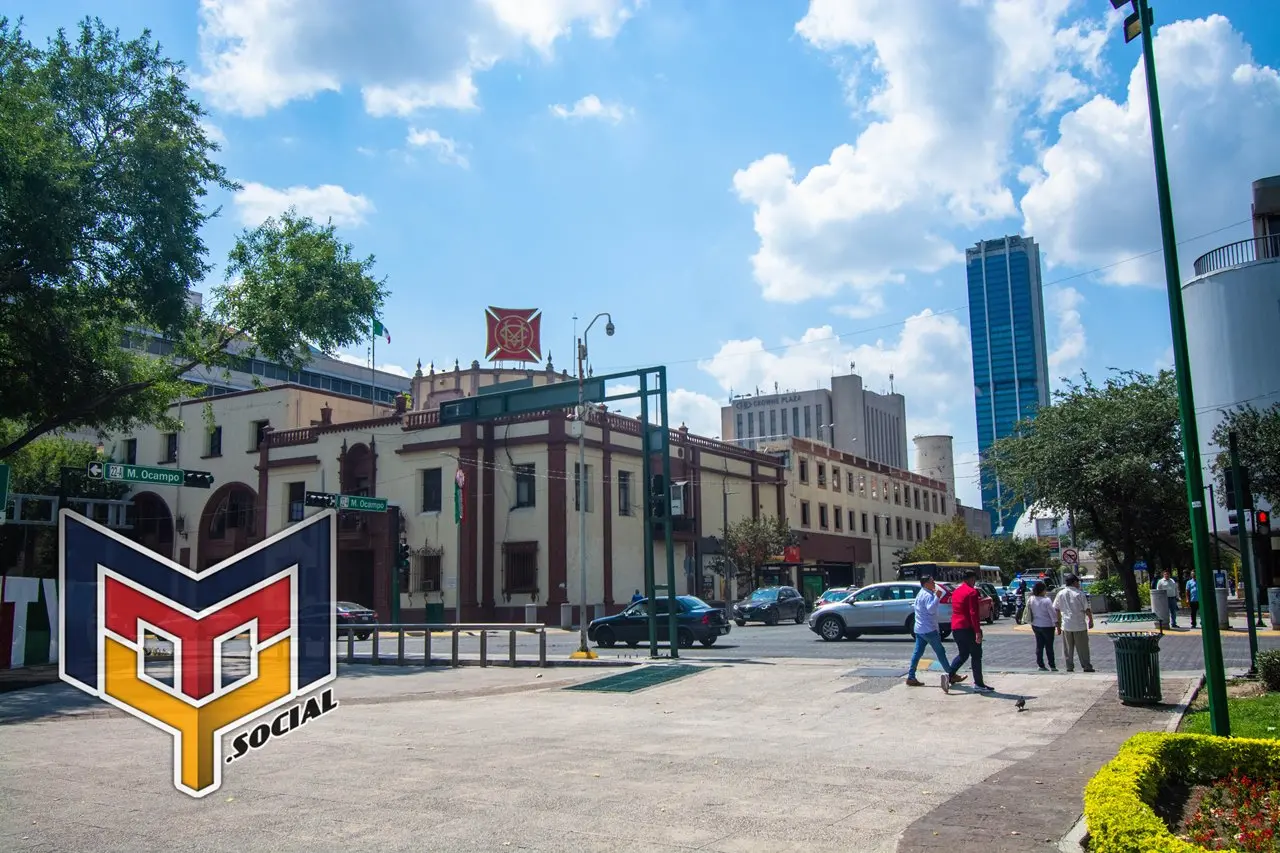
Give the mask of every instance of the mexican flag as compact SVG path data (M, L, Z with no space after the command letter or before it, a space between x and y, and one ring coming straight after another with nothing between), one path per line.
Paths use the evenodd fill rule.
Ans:
M376 337L384 337L389 345L391 342L391 337L388 329L379 320L375 318L373 322L373 335Z

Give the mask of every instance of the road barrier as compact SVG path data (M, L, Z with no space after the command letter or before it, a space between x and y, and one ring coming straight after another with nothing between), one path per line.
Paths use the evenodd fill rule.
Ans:
M392 662L390 658L383 658L380 647L381 633L396 633L397 651L394 665L418 664L425 667L433 665L432 650L433 633L449 633L451 642L451 652L447 662L454 668L463 664L459 656L459 638L461 633L478 633L480 642L479 665L485 667L490 665L488 642L489 634L508 634L506 665L517 666L517 633L537 634L539 647L537 665L547 667L546 644L546 626L538 623L456 623L442 624L420 623L400 623L396 624L363 624L338 627L340 636L345 635L346 653L344 663L356 663L355 646L356 634L370 632L371 652L370 661L374 666ZM407 633L422 633L425 650L420 661L416 657L408 658L405 654L405 640Z

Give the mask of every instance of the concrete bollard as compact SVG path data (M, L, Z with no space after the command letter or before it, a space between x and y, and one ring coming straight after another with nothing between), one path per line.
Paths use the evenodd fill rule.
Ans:
M573 617L574 605L567 603L561 604L560 619L560 626L562 629L569 630L573 628Z
M1271 625L1273 629L1280 630L1280 587L1272 587L1268 589L1268 606Z
M452 628L452 641L451 664L454 668L459 666L459 632L457 628Z
M424 647L423 666L429 666L431 663L431 655L432 633L428 626L424 634Z
M517 639L515 630L511 630L509 633L509 662L510 666L515 667L517 660Z
M1151 595L1151 608L1156 617L1161 628L1168 629L1170 626L1170 617L1168 597L1161 591L1157 590L1152 590Z
M484 630L480 630L480 663L481 667L487 667L488 665L487 651L488 643L488 631Z
M546 645L546 636L545 629L538 632L539 638L539 667L546 667L547 650Z
M1214 588L1217 607L1219 624L1221 629L1225 630L1230 627L1229 621L1228 600L1228 590L1224 588Z
M524 620L526 624L533 624L538 622L538 605L531 603L525 605Z

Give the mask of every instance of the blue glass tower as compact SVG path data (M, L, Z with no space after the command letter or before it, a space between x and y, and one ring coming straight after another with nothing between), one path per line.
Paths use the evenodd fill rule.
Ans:
M966 251L967 281L979 453L984 457L994 440L1011 434L1017 421L1034 416L1038 407L1049 404L1049 384L1039 249L1032 238L1013 236L983 241ZM1010 534L1025 506L1005 507L1004 490L996 478L983 472L981 487L984 508L990 513L993 535Z

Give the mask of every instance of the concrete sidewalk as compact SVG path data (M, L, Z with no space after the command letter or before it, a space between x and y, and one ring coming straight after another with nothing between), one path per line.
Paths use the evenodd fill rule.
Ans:
M345 848L410 851L577 850L812 850L820 847L892 852L914 823L1050 747L1099 701L1116 703L1114 679L1099 675L1000 674L997 695L904 686L902 678L872 674L830 661L783 660L705 667L697 674L632 694L568 692L563 687L625 671L341 667L338 711L227 768L222 789L200 801L175 791L171 782L172 741L167 735L59 684L0 696L0 850L148 850L235 851L263 847L279 852ZM1017 714L1012 699L1027 696L1029 712ZM1060 795L1078 809L1079 789Z

